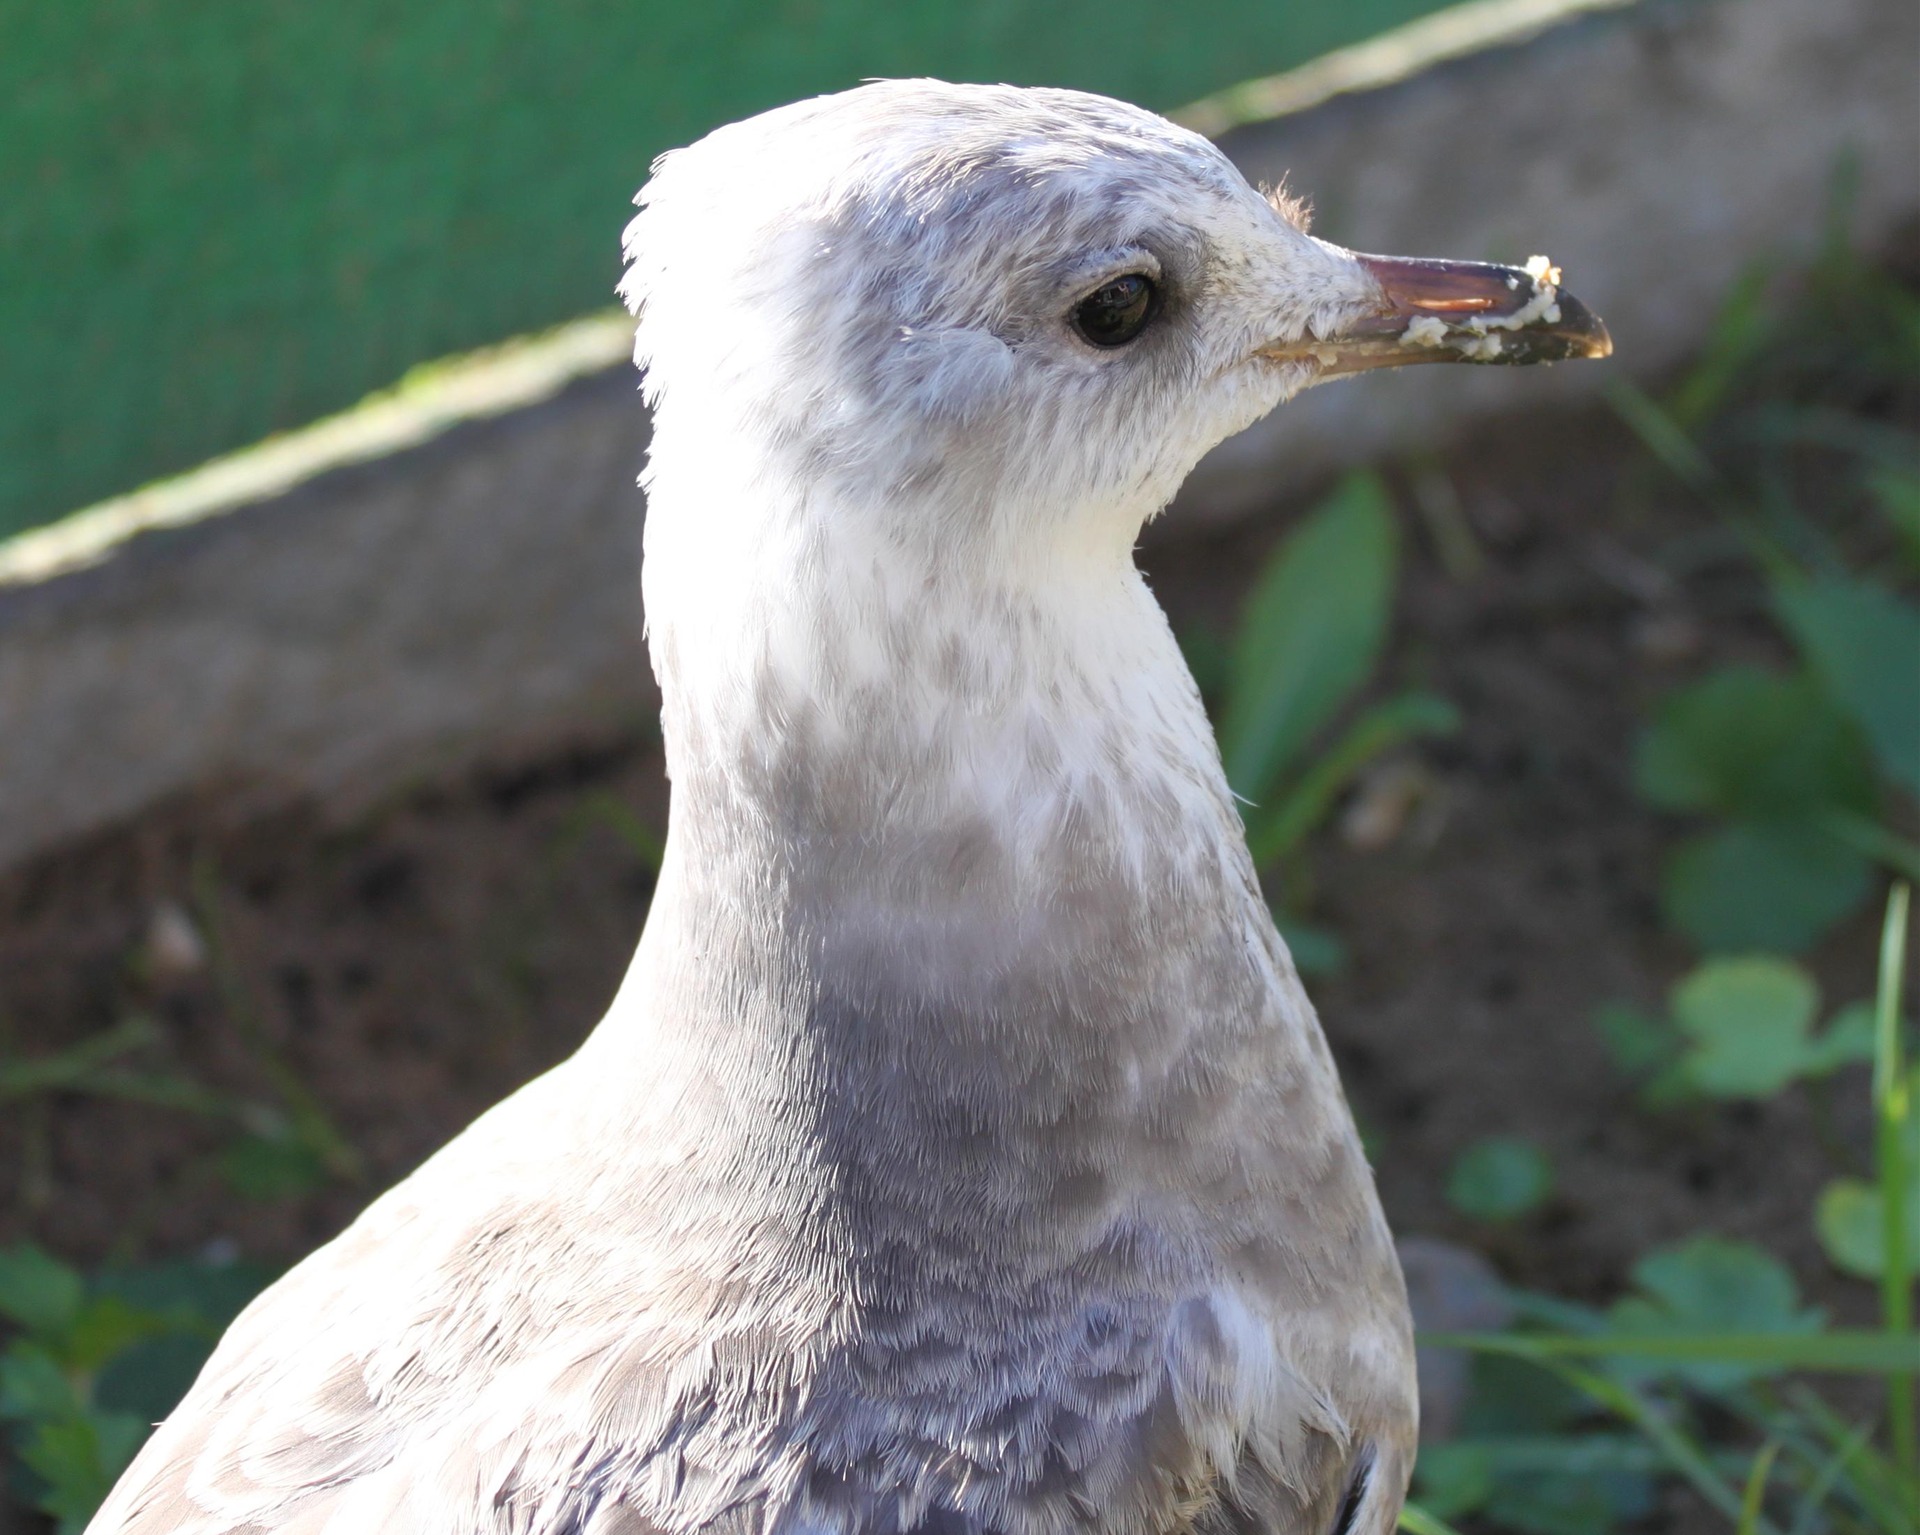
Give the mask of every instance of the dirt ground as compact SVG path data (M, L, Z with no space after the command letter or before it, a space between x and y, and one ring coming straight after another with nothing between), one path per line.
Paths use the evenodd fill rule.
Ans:
M1693 956L1658 923L1655 870L1670 829L1632 797L1630 747L1650 700L1716 661L1776 655L1741 562L1717 544L1711 515L1628 472L1638 455L1611 419L1597 416L1482 438L1395 480L1405 524L1404 581L1395 637L1378 691L1418 681L1456 702L1466 728L1391 765L1412 800L1405 816L1361 829L1348 805L1312 844L1312 915L1348 945L1347 968L1310 984L1371 1142L1394 1227L1476 1245L1514 1282L1584 1300L1610 1299L1647 1247L1706 1231L1758 1241L1791 1263L1807 1291L1843 1318L1868 1317L1872 1294L1826 1268L1809 1226L1814 1195L1834 1170L1819 1138L1865 1148L1865 1073L1836 1080L1828 1126L1799 1092L1766 1105L1653 1116L1637 1108L1589 1023L1596 1005L1616 998L1654 1005ZM0 1114L0 1241L28 1234L74 1260L185 1253L219 1243L274 1265L296 1259L486 1106L578 1045L614 991L647 911L651 866L618 817L663 829L666 796L655 738L569 741L412 790L344 827L309 805L233 825L217 797L179 806L0 878L0 1050L17 1059L59 1050L135 1016L153 1020L158 1039L129 1060L183 1074L237 1100L274 1101L276 1061L308 1086L362 1166L294 1198L238 1199L214 1172L232 1129L218 1118L71 1093L37 1098ZM1141 558L1177 625L1225 627L1282 518L1232 536L1150 540ZM1463 1146L1495 1132L1529 1138L1552 1157L1558 1190L1543 1212L1505 1229L1453 1214L1441 1194L1447 1168ZM1812 956L1832 1006L1870 990L1875 922L1862 918ZM1370 790L1369 813L1394 799L1384 774Z

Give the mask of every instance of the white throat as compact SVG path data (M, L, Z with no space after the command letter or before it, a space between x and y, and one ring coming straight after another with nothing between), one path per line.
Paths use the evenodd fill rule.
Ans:
M1140 876L1139 843L1158 823L1237 827L1205 712L1167 623L1130 557L1141 510L1051 512L1009 507L951 517L934 496L877 507L834 503L827 492L739 457L704 452L688 462L669 441L653 460L645 574L650 643L663 693L669 771L681 796L715 792L770 842L856 840L871 854L912 850L959 819L974 823L1016 853L1042 855L1066 841L1076 856L1111 860L1107 873Z

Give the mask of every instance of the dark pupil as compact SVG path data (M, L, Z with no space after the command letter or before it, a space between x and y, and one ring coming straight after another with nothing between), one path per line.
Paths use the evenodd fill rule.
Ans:
M1074 323L1082 336L1096 346L1115 347L1132 340L1144 327L1151 314L1154 296L1154 286L1146 276L1129 273L1105 284L1078 305L1073 314Z

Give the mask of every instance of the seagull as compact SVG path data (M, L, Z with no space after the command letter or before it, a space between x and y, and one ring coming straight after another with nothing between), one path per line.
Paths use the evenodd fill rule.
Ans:
M1380 366L1443 360L1513 363L1605 355L1606 331L1539 259L1526 268L1360 256L1311 236L1299 205L1252 188L1210 142L1141 109L1085 93L920 81L877 82L726 126L657 162L626 235L628 299L652 418L643 592L673 795L665 857L638 954L607 1016L574 1056L495 1107L246 1309L91 1522L104 1535L1385 1535L1395 1527L1416 1451L1414 1347L1396 1254L1325 1039L1263 898L1200 697L1131 550L1201 455L1311 383Z

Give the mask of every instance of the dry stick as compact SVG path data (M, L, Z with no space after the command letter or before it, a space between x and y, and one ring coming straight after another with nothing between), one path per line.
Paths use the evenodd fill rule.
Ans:
M1899 1002L1903 979L1910 887L1902 882L1894 887L1887 904L1880 954L1873 1091L1876 1116L1876 1150L1881 1198L1883 1238L1882 1293L1884 1328L1891 1334L1907 1334L1913 1329L1911 1254L1907 1251L1906 1222L1909 1183L1915 1171L1907 1165L1907 1122L1912 1109L1903 1059ZM1908 1498L1912 1497L1912 1482L1920 1473L1920 1440L1916 1436L1915 1375L1909 1370L1888 1376L1889 1429L1895 1461L1909 1483Z

